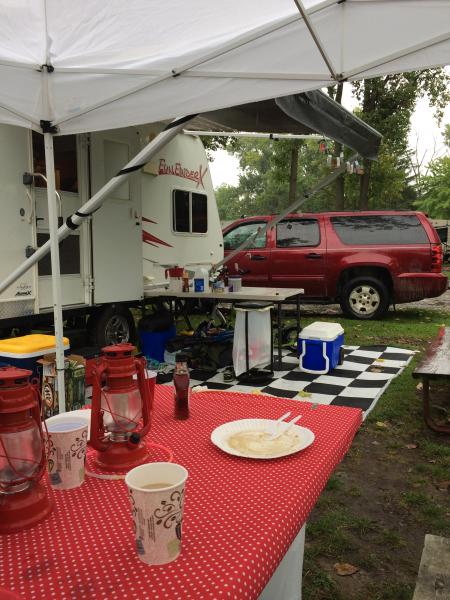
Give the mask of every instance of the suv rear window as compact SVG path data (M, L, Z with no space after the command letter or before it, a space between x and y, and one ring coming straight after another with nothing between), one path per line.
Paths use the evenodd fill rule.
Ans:
M369 216L353 216L331 217L331 222L339 238L344 244L357 245L384 244L387 245L414 244L429 243L428 237L420 221L416 215L373 215Z

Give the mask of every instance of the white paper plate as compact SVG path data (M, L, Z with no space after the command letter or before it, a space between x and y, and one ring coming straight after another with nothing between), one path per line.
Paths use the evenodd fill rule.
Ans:
M90 438L90 432L91 410L89 409L81 409L58 414L53 416L46 419L46 424L66 421L70 421L74 419L75 416L77 420L85 420L88 425L88 441Z
M270 426L273 421L269 419L245 419L226 423L216 428L211 435L211 441L218 447L225 452L229 454L242 457L267 460L291 455L304 449L311 445L315 438L314 432L308 429L297 425L293 425L290 431L297 434L299 441L297 445L289 451L285 451L275 455L265 456L259 456L249 453L243 453L231 447L228 443L228 439L234 434L243 431L259 430L264 431L271 431Z

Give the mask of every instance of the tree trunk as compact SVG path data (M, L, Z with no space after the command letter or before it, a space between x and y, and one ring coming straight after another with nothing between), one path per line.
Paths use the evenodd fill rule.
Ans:
M364 173L361 177L360 184L359 209L362 210L368 210L369 206L369 200L368 196L369 188L370 177L372 165L371 161L364 159L363 163L364 167Z
M369 187L372 165L371 160L363 159L364 173L361 177L360 182L359 209L362 210L368 210L369 206ZM373 86L373 81L369 80L364 80L364 91L362 107L362 116L364 120L364 113L371 114L376 109L377 101L377 89L376 82Z
M335 184L335 210L343 210L345 206L345 200L344 193L345 193L344 172L336 179ZM343 82L339 82L337 86L335 98L334 97L335 101L341 104L342 99L343 87ZM342 144L335 142L335 153L336 157L339 157L341 153L343 148Z
M298 171L298 166L299 148L296 143L291 149L290 179L289 182L289 204L293 203L296 198L297 189Z

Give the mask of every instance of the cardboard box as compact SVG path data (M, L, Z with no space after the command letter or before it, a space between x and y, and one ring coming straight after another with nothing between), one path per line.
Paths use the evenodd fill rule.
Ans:
M72 354L65 357L65 377L66 399L66 411L76 410L82 408L85 403L85 374L86 362L84 358L77 355ZM58 414L59 408L58 386L57 384L55 354L47 354L37 361L42 367L41 391L45 418Z

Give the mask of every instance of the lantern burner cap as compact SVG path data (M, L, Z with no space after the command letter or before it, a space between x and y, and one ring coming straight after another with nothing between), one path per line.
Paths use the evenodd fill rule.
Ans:
M9 387L26 384L29 380L33 373L27 369L23 369L13 366L5 366L0 368L0 387Z
M131 356L136 347L130 343L122 343L108 346L102 348L102 351L106 357L111 358L123 358L129 356Z

